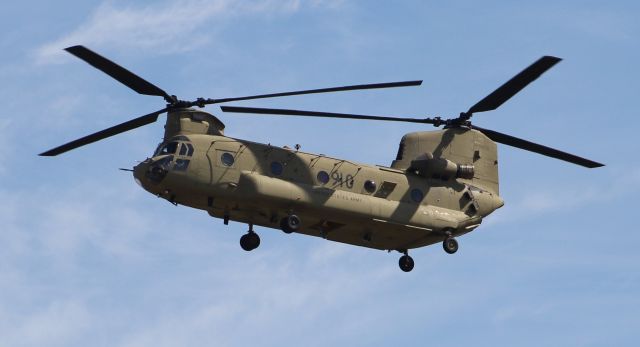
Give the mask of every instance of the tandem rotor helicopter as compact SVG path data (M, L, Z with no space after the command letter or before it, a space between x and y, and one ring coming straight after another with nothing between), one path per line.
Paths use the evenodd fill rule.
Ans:
M240 238L241 248L249 252L259 246L260 238L253 229L255 225L324 238L330 240L375 249L400 252L399 267L407 273L413 269L414 261L407 252L412 249L441 242L446 253L453 254L459 249L456 237L472 231L480 225L483 219L504 204L499 194L497 142L590 168L604 166L597 162L495 131L472 125L471 119L474 114L497 108L562 59L549 56L542 57L466 111L453 118L403 118L281 109L222 106L224 112L408 122L443 126L442 130L413 132L402 136L396 158L389 167L363 164L318 154L302 152L297 148L279 147L225 136L223 123L216 117L195 107L244 100L366 89L418 86L423 81L412 81L348 86L219 99L181 100L84 46L72 46L65 50L142 95L162 96L167 103L164 108L70 142L42 153L41 156L53 156L155 122L161 114L167 113L164 138L153 154L131 170L137 183L149 192L172 203L203 210L227 223L231 220L248 224L248 232Z

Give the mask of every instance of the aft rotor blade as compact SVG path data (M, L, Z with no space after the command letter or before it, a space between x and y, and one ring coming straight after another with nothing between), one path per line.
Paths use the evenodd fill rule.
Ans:
M297 116L332 118L368 120L389 121L406 122L428 124L434 124L435 120L428 118L423 119L380 116L362 115L338 113L322 112L298 110L286 109L258 108L252 107L221 106L221 110L224 112L245 113L274 115Z
M538 144L522 139L495 131L478 127L474 125L473 128L480 131L492 140L500 143L551 157L589 168L595 168L605 166L603 164L587 159L549 147Z
M317 89L296 91L280 93L266 94L250 96L219 99L208 99L204 102L207 104L212 104L255 99L279 97L288 96L310 94L335 92L355 90L391 88L399 87L418 86L422 84L422 80L416 80L414 81L408 81L384 83L369 84L353 85L337 87Z
M551 56L544 56L538 60L515 76L483 99L471 107L466 113L471 114L478 112L483 112L496 109L540 76L546 71L562 60L563 59Z
M81 59L137 92L140 94L149 95L160 96L164 97L167 102L171 102L172 98L163 90L121 66L81 45L77 45L64 49L68 52Z
M109 137L124 132L152 123L156 121L159 115L168 110L165 107L164 109L145 115L109 128L78 139L39 154L41 156L55 156L68 151Z

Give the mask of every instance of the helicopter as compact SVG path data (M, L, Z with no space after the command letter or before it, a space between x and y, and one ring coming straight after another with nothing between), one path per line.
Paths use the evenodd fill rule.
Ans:
M453 118L432 117L422 118L394 117L269 108L221 106L222 112L404 122L432 125L443 129L408 133L400 141L397 155L390 166L370 165L324 155L304 152L296 145L294 149L225 136L225 124L210 113L200 110L207 105L246 100L357 90L419 86L422 80L356 85L217 99L201 98L190 101L181 100L112 61L81 45L64 49L140 94L163 97L166 103L164 108L94 133L43 152L40 156L55 156L88 144L155 122L161 114L167 113L163 139L151 156L130 169L136 182L145 190L172 203L206 211L210 216L222 219L225 225L232 221L248 224L248 232L240 237L240 247L248 252L260 247L260 238L253 226L283 230L285 234L298 233L352 245L402 253L398 263L401 271L410 272L415 264L408 250L439 243L448 254L456 253L459 247L457 238L476 229L488 215L504 205L499 193L497 142L589 168L600 168L603 164L552 148L472 124L471 119L474 114L496 109L560 61L557 57L543 56L464 112Z

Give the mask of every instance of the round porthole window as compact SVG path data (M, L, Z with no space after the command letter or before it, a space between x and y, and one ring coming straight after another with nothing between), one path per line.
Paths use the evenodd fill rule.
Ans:
M366 180L364 184L364 187L367 192L371 193L375 192L376 188L376 184L374 181L370 180Z
M411 192L411 196L412 200L418 203L419 203L423 200L424 196L423 192L419 189L413 189Z
M317 175L317 179L321 184L325 184L328 183L329 179L329 174L325 171L319 171Z
M228 166L232 166L234 162L234 158L232 154L227 152L226 152L221 155L221 161L223 165Z
M279 162L275 161L271 163L271 173L277 176L281 175L283 171L283 165Z

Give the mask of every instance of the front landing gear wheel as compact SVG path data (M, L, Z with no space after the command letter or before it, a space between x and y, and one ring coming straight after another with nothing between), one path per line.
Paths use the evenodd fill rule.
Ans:
M399 260L399 266L403 272L411 272L414 267L414 260L408 255L403 255Z
M452 254L456 253L459 247L456 239L451 237L447 237L443 242L443 248L448 254Z
M249 232L241 237L240 240L240 245L242 249L246 251L250 251L256 249L260 244L260 239L258 235L254 232Z

